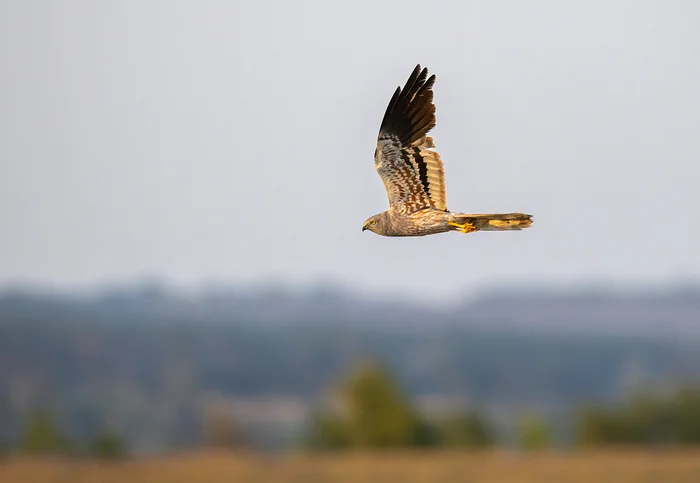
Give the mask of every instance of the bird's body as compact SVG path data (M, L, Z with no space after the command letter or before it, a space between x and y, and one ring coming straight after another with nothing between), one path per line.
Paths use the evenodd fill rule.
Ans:
M422 236L455 231L466 233L477 231L492 231L517 230L531 226L530 215L520 213L498 214L475 214L457 213L429 208L423 209L413 213L406 214L390 209L372 217L367 222L376 220L376 224L365 228L385 236L397 237L406 236Z
M452 231L460 232L518 230L531 226L531 215L520 213L496 214L470 214L450 212L447 207L443 164L439 154L434 149L433 139L426 135L436 124L432 87L436 76L427 77L427 69L421 70L419 64L409 78L403 90L399 87L390 101L382 122L375 151L375 168L384 183L391 207L386 211L370 217L362 228L384 236L421 236Z

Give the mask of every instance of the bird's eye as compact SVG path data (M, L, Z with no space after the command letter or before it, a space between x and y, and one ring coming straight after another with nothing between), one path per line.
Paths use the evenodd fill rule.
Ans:
M372 220L370 223L370 225L374 226L375 224L376 226L376 220Z

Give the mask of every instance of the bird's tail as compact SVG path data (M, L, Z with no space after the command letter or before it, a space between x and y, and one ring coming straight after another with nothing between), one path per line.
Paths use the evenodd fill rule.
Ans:
M520 230L531 226L532 222L532 215L521 213L495 214L476 214L452 213L448 222L451 231L458 231L462 233L468 233L476 231L495 231Z

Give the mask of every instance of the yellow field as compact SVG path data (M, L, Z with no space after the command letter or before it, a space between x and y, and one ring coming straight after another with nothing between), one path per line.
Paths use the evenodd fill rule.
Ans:
M545 482L578 483L630 483L643 482L700 483L700 451L621 451L526 454L509 454L504 452L472 453L349 454L332 456L287 456L272 458L226 454L193 454L157 459L145 459L114 463L86 461L11 459L0 463L0 483L93 483L245 483L263 482L280 483L369 482L392 483L453 482L516 483Z

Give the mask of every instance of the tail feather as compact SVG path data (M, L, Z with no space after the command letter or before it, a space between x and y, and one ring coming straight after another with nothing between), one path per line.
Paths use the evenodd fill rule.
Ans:
M476 214L452 213L451 219L448 223L451 230L467 233L475 231L497 231L520 230L532 226L532 215L521 213L495 214Z

